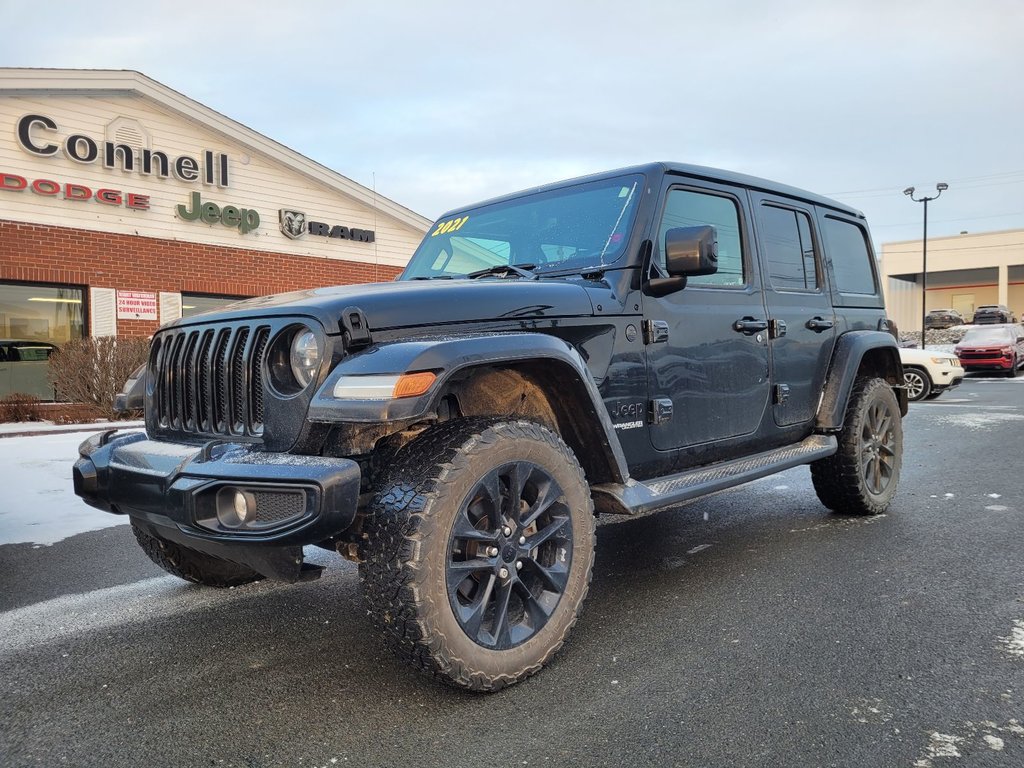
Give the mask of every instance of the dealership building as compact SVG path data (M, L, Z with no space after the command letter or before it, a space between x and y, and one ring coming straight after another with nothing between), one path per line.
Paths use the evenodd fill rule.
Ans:
M161 324L242 298L327 285L391 280L403 269L430 222L414 212L179 93L134 71L0 69L0 338L60 344L83 335L149 335Z
M1004 304L1020 319L1024 314L1024 229L928 238L925 310L954 308L969 320L980 305ZM901 330L918 332L921 328L922 306L922 276L923 256L921 239L882 244L881 268L888 312Z

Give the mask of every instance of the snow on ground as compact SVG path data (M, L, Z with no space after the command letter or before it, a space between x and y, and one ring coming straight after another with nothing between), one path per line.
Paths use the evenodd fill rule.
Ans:
M84 424L54 424L50 422L18 422L0 423L0 437L11 434L31 433L36 434L58 432L83 431L99 431L105 429L136 429L145 426L143 421L129 421L113 422L103 421Z
M0 544L28 543L50 545L77 534L128 523L127 517L108 513L88 506L72 492L72 467L77 457L77 447L91 432L85 431L69 434L42 434L25 437L8 437L0 439Z

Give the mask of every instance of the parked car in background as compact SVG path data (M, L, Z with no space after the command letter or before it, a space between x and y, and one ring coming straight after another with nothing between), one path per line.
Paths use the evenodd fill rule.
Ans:
M47 377L49 357L57 348L54 344L30 340L0 339L0 397L15 393L33 395L43 400L54 400L54 389Z
M968 331L954 350L965 371L982 371L986 370L1003 371L1010 377L1015 377L1018 371L1024 364L1024 326L1013 324L1005 324L994 327L974 328Z
M952 309L929 310L925 318L925 325L927 329L944 329L958 325L964 324L965 320L961 313Z
M912 348L900 348L899 353L903 367L905 384L909 400L913 402L936 398L945 391L959 385L965 376L965 372L957 356L942 352Z
M1017 319L1009 309L1004 305L985 305L978 307L974 314L973 321L974 324L990 324L1015 323Z

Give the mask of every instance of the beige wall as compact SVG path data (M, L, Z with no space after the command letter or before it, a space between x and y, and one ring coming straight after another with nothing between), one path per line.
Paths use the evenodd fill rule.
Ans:
M131 210L126 207L40 195L31 191L0 190L0 219L228 246L315 257L405 266L428 225L427 219L411 224L394 218L275 159L254 150L252 146L211 129L138 93L27 93L0 89L0 171L27 178L85 185L93 190L111 188L149 196L149 210ZM228 155L229 183L226 187L138 173L138 157L134 173L103 166L102 143L125 119L146 132L150 149L165 152L171 159L184 154L202 161L204 149ZM99 160L89 163L74 161L61 150L45 158L26 151L16 139L16 123L26 114L41 114L55 121L59 130L34 129L39 142L59 144L71 134L84 134L101 145ZM260 227L245 234L223 224L184 220L175 215L178 204L190 205L192 192L199 192L203 201L259 211ZM285 237L279 226L279 212L283 208L305 212L309 220L375 231L374 244L309 235L295 240Z
M925 309L954 308L954 295L966 302L966 296L973 296L974 307L986 304L1006 304L1018 317L1024 310L1024 282L1010 279L1010 268L1024 266L1024 229L934 238L928 239L928 267L929 285ZM882 245L881 268L888 312L900 328L907 331L920 329L922 311L920 277L922 265L922 245L920 240L888 243ZM910 275L918 278L918 282L894 279L893 275ZM950 285L951 279L941 274L951 272L959 273L954 286Z

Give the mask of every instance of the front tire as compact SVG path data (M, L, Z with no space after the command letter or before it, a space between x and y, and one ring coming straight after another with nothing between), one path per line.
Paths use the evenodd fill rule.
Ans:
M878 378L858 377L848 404L843 427L839 435L839 450L831 456L811 463L812 481L818 497L825 506L838 513L854 515L877 515L886 511L898 486L902 460L903 438L901 417L898 403L891 387L885 380Z
M218 588L228 588L253 582L263 578L259 573L240 565L216 558L180 545L143 530L133 520L132 528L139 545L152 561L170 574L190 582Z
M466 418L431 427L397 454L371 505L360 573L370 614L397 655L420 670L453 685L476 691L493 691L522 680L540 670L560 648L574 624L589 585L595 548L595 519L587 481L573 453L557 435L533 422Z
M1005 375L1009 378L1016 378L1018 375L1018 360L1015 356L1011 362L1011 366Z
M932 390L931 380L927 372L922 369L916 368L904 368L904 381L909 401L916 402L928 398Z

